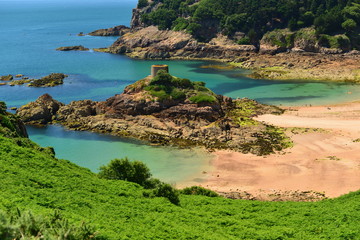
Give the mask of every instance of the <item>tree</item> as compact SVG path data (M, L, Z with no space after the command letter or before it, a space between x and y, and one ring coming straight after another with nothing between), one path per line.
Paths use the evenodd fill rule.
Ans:
M123 180L137 183L144 186L145 181L151 177L151 174L149 169L143 162L137 161L132 162L126 157L122 159L115 159L110 162L107 166L101 166L100 168L99 177L101 178L117 180Z
M144 7L148 6L148 1L146 0L139 0L138 3L137 8L144 8Z

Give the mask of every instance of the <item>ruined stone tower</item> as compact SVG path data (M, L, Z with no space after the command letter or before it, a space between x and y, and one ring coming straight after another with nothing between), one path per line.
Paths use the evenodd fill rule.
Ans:
M151 70L151 76L154 77L156 76L158 71L160 70L164 70L168 73L169 72L169 68L168 65L152 65Z

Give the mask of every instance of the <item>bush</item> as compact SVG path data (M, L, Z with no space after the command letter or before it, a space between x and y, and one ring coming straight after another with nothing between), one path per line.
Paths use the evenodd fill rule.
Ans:
M106 239L102 237L97 237L93 228L84 223L79 226L76 226L69 223L67 219L62 218L60 214L56 212L52 215L45 218L40 216L36 216L29 212L22 212L18 210L16 214L6 214L0 211L0 239L4 240L17 239L66 239L70 240L83 239Z
M173 78L171 81L173 86L181 88L193 88L193 85L189 79L181 78Z
M242 38L236 42L240 45L250 45L251 44L250 41L249 37L244 37Z
M185 188L180 191L182 194L187 195L201 195L211 197L219 197L219 196L216 192L206 189L202 187L197 186L193 186L191 187Z
M173 79L173 77L168 73L164 70L159 70L161 71L158 71L156 76L150 81L150 85L170 85Z
M175 88L174 88L171 93L170 95L172 99L177 100L185 99L186 98L186 94L180 90L179 90Z
M354 31L357 27L357 23L352 19L348 19L342 23L342 28L349 32L350 32Z
M99 177L102 178L116 180L123 180L137 183L143 186L145 183L145 181L151 177L150 169L143 163L139 161L130 162L129 159L125 157L126 158L120 159L115 159L110 162L107 166L101 166L100 168Z
M189 99L191 102L199 104L200 103L214 103L216 100L217 99L213 96L208 94L202 93L198 93L198 94L189 98Z
M155 190L154 188L154 195L157 197L163 197L167 198L170 202L176 205L180 205L179 192L175 189L169 184L162 183L164 184L160 184Z
M144 182L143 188L144 187L146 189L154 189L158 187L162 184L163 184L163 182L156 178L150 178L148 179Z

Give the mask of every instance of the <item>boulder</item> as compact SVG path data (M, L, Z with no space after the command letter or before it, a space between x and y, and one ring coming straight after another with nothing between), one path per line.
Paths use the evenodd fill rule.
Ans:
M37 100L21 107L17 109L16 113L21 119L23 121L26 123L37 124L46 124L52 121L54 116L57 112L61 106L64 106L64 104L60 102L55 100L48 94L43 94L45 95L40 96Z

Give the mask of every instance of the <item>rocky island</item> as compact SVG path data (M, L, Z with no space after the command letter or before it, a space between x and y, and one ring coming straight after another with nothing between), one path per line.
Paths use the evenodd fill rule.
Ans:
M262 155L281 150L291 145L291 141L286 137L281 128L277 128L264 124L253 119L256 115L268 113L275 114L281 114L282 110L277 107L264 105L250 99L241 99L233 100L225 96L217 95L207 88L203 82L193 82L189 80L172 76L163 69L153 74L126 87L123 93L114 96L103 102L95 102L90 100L76 101L66 105L55 100L47 94L42 96L37 100L18 109L17 114L25 122L31 124L38 124L59 123L75 130L87 130L134 138L147 141L152 144L186 146L204 146L210 149L230 149ZM152 66L156 68L164 66Z
M16 75L14 80L13 75L10 75L6 76L8 80L4 83L0 83L0 84L5 85L15 86L16 85L22 85L27 84L28 87L52 87L56 86L61 85L65 82L63 81L68 75L61 73L52 73L39 79L30 79L29 77L25 77L21 74Z

